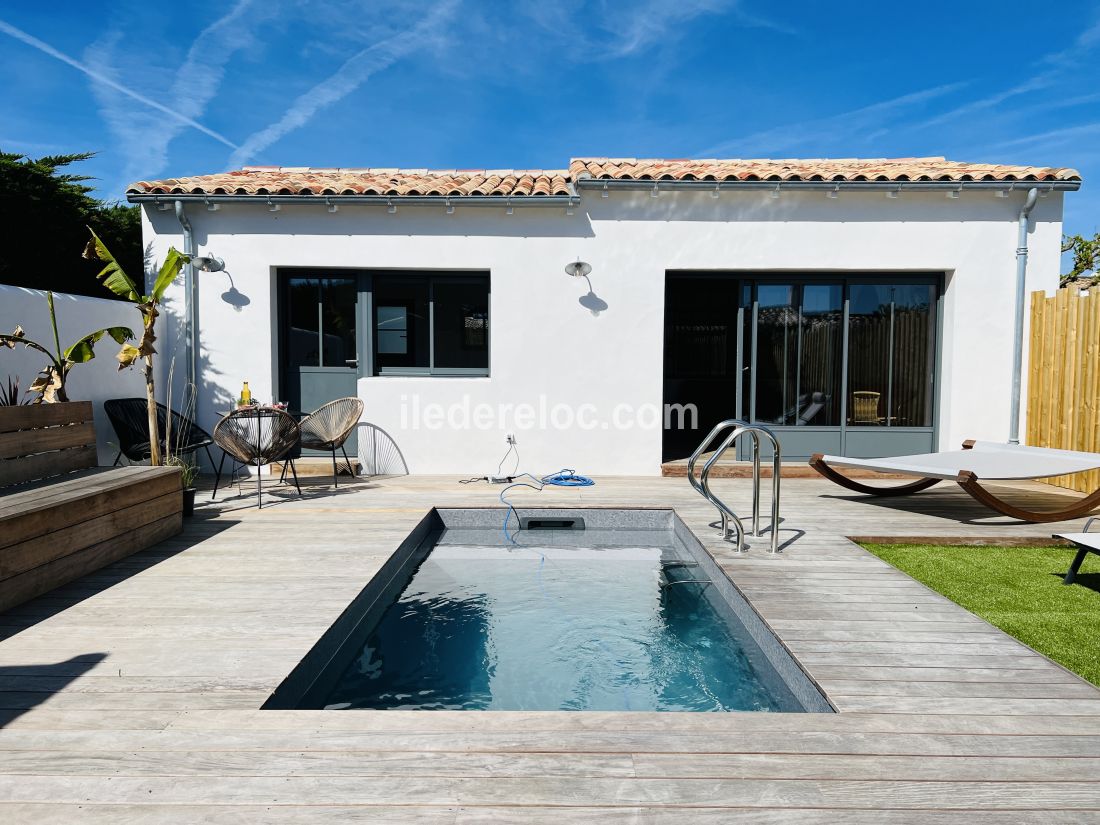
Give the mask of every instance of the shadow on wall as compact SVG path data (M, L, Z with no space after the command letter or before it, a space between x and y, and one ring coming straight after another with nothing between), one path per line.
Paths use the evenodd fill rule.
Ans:
M358 443L358 457L367 475L409 475L409 468L399 447L390 435L382 428L368 422L360 422L357 433Z
M577 300L581 305L590 311L593 316L598 316L609 308L608 303L598 296L594 292L589 275L582 275L588 287L588 292Z
M199 249L207 248L210 234L267 235L307 234L313 236L391 236L395 234L435 237L582 238L595 236L592 224L584 210L578 206L569 215L564 205L516 207L510 216L504 207L463 206L460 202L453 214L446 214L443 205L422 206L400 205L394 214L388 214L385 204L342 204L338 213L329 213L323 204L282 205L279 212L273 213L263 206L254 203L238 204L225 203L218 212L197 218L192 215L195 243ZM155 232L167 236L178 236L179 225L173 212L147 209L146 214Z

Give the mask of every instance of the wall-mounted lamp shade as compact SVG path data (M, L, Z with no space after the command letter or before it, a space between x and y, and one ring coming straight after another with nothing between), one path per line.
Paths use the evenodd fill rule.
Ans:
M225 265L224 260L215 256L195 256L191 258L191 263L194 268L200 271L207 272L215 272L224 270Z
M578 260L569 264L565 267L565 272L573 277L583 277L588 275L592 272L592 267L589 263Z

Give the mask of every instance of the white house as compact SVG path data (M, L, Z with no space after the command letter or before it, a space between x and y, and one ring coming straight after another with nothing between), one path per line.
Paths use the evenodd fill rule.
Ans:
M224 174L135 183L127 196L144 207L144 232L159 261L169 247L224 260L224 271L188 271L171 298L164 340L194 366L201 423L208 427L230 407L245 379L261 401L277 397L306 410L334 397L359 394L367 406L357 448L368 470L481 475L494 469L514 433L525 469L543 473L567 466L586 473L658 474L663 461L685 457L715 422L733 416L772 425L791 459L817 452L869 456L954 448L966 437L1005 441L1011 434L1018 261L1026 266L1026 290L1053 289L1058 281L1063 193L1081 186L1073 169L985 165L919 158L882 160L670 160L576 159L563 171L339 169L252 167Z

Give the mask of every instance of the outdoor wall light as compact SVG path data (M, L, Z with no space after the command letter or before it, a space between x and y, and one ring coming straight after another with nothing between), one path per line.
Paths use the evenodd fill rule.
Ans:
M567 265L564 271L572 277L587 277L592 271L592 267L589 263L578 260Z
M327 206L329 213L334 213L338 212L339 208L337 204L332 203L330 199L326 198L325 202Z
M996 197L1003 198L1007 198L1010 192L1006 189L1001 189L996 191Z
M455 213L455 208L453 204L452 205L448 199L446 202L446 214L451 215Z
M961 188L959 189L951 190L947 192L947 197L951 199L959 199L961 192Z
M396 205L391 202L393 201L388 200L387 203L388 204L387 208L387 212L392 215L396 213L397 209Z
M605 182L601 191L601 198L608 198L609 196L608 186Z
M270 212L277 212L281 210L281 205L276 203L272 203L269 199L268 202L268 208Z
M896 199L899 197L900 191L896 189L894 190L888 190L886 193L886 197L892 199Z
M831 199L835 199L838 198L839 190L839 185L835 188L827 191L826 196Z
M778 184L770 193L770 198L776 199L780 197L780 189Z
M225 267L224 259L214 256L207 255L205 256L193 256L191 259L191 264L195 269L205 272L214 272L223 271Z
M657 198L659 194L659 189L658 184L655 183L653 189L651 190L650 197Z
M510 216L514 214L514 209L509 199L506 203L506 207L505 214Z
M221 208L219 203L212 202L207 199L204 202L208 211L217 211Z

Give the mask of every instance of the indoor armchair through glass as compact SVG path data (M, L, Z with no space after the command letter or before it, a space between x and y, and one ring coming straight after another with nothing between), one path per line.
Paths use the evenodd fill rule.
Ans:
M671 272L666 276L664 403L697 406L699 430L706 431L723 419L737 417L781 430L785 459L805 458L816 452L865 457L934 451L935 445L938 336L943 275L935 273L782 273ZM663 458L671 461L689 455L697 440L696 432L670 429L664 435Z
M264 708L635 711L831 711L830 705L691 532L671 510L520 510L507 535L503 528L504 509L433 510L269 699Z

